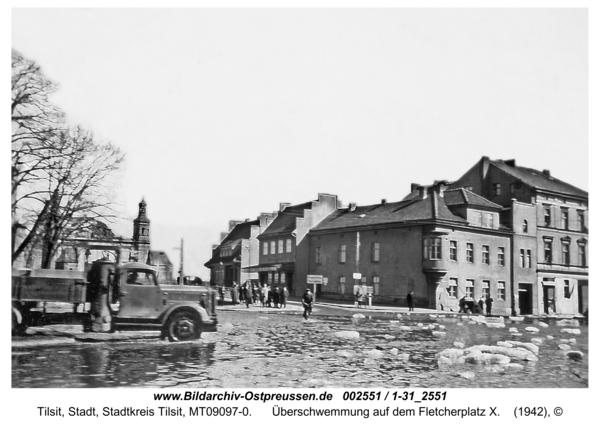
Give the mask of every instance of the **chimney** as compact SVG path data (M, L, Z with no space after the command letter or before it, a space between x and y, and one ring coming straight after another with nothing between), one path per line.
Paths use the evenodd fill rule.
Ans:
M416 183L411 183L411 193L418 189L418 188L420 185Z
M356 203L350 203L349 206L349 210L350 212L354 212L357 206Z
M450 182L442 180L443 181L435 181L434 184L434 192L438 193L442 198L444 196L444 192L451 184Z
M549 177L551 176L550 171L551 170L545 169L543 170L543 174Z
M337 200L337 209L341 209L343 208L343 204L341 200Z
M249 222L250 220L250 218L247 218L243 221L245 222Z
M386 199L382 199L381 201L381 205L385 205L387 204L387 200Z
M229 222L229 231L230 231L237 225L241 223L242 223L242 221L236 220L232 220L230 221Z
M512 160L504 160L504 162L507 166L515 168L514 167L516 166L516 162L515 159L510 159Z
M425 186L419 185L417 188L417 189L419 193L419 199L426 199L427 197L427 187Z
M480 169L481 175L481 179L484 180L487 178L487 175L489 167L490 160L489 157L485 156L483 156L481 160L481 171Z
M279 206L279 212L281 212L287 207L291 206L291 203L280 203Z

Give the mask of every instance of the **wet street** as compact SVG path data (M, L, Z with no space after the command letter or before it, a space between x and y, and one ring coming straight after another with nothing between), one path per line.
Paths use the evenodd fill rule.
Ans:
M302 321L300 308L289 305L287 310L219 310L219 332L204 334L198 342L175 343L159 340L156 334L135 340L92 342L76 341L67 336L45 341L34 335L12 342L12 386L17 388L68 387L182 387L195 388L341 387L352 388L379 387L425 387L429 388L482 387L587 388L588 370L588 327L574 320L536 319L505 320L505 325L482 322L482 318L454 315L412 314L318 308L308 321ZM510 356L481 357L481 351L471 348L461 360L453 357L474 346L491 346L482 352L502 350Z

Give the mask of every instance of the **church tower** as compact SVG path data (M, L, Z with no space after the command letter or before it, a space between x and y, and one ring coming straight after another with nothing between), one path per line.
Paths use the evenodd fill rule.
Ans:
M133 222L133 237L134 249L137 253L136 258L138 262L145 262L150 248L150 221L146 215L146 203L143 199L139 204L139 210L138 217Z

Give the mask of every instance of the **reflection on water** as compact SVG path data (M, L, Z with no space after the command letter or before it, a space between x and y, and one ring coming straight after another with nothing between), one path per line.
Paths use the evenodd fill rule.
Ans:
M231 312L222 314L220 332L203 336L201 341L189 343L171 343L157 340L123 343L80 343L67 346L14 351L12 357L13 387L298 387L583 387L587 387L588 365L588 326L579 326L582 335L567 334L564 327L552 324L539 328L539 332L529 332L524 328L538 325L537 321L507 323L506 328L492 328L455 317L432 318L425 315L403 316L400 320L391 315L360 319L338 316L316 316L304 323L298 317L279 314L247 314ZM532 337L539 341L539 362L519 362L520 366L505 369L497 365L438 365L436 353L460 343L466 347L474 345L495 345L499 341L513 340L531 343ZM582 361L569 360L559 348L560 343L585 353ZM353 331L360 333L360 339L353 340L336 337L336 332ZM516 327L520 335L511 335L510 327ZM446 334L433 335L433 329Z

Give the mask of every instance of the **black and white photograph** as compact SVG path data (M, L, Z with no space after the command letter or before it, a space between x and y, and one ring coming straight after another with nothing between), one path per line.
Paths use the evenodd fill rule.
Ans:
M19 400L19 412L33 422L190 422L282 422L355 422L372 417L390 422L505 422L525 418L571 422L591 412L590 403L590 214L590 61L592 25L588 4L504 6L401 3L245 4L142 3L42 5L13 2L10 16L11 92L11 366L6 386ZM505 406L482 397L487 394L509 399Z

